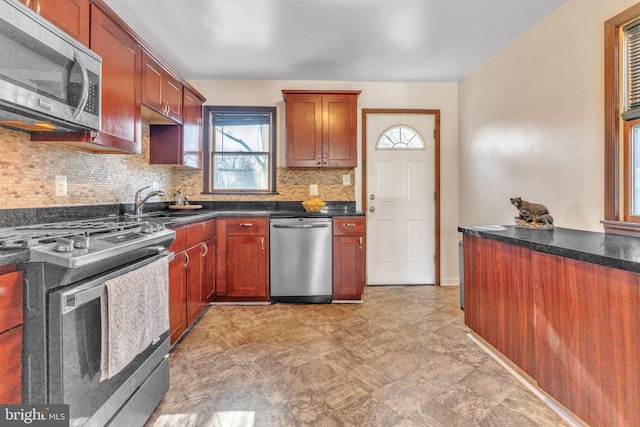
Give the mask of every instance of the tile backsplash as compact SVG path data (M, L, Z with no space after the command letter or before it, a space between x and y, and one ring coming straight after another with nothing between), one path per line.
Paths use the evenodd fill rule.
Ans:
M3 209L61 206L131 203L136 190L156 182L168 195L163 199L153 199L169 201L173 188L179 185L193 200L265 200L269 201L302 200L309 198L309 184L318 184L320 196L326 200L341 201L355 201L354 185L342 186L342 176L349 173L354 183L353 170L301 170L277 167L277 195L202 195L203 171L185 170L149 164L149 127L143 123L142 153L138 155L102 154L92 154L30 141L28 134L0 128L0 145L2 152L0 159L0 202ZM67 176L67 197L55 197L54 180L57 175Z

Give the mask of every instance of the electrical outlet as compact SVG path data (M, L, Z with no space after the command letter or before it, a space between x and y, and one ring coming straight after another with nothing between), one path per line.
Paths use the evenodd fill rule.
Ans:
M351 177L351 175L349 174L343 174L342 179L343 177L343 184L344 186L348 186L352 184Z
M58 197L66 197L67 195L67 177L65 176L55 176L55 196Z
M313 196L317 196L318 194L318 185L316 184L311 184L310 187L310 195Z
M158 182L153 182L152 185L151 191L157 191L159 190L159 186Z

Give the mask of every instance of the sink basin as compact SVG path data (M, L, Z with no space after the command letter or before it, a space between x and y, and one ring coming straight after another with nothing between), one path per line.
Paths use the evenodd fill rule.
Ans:
M177 218L187 216L197 215L201 212L193 211L160 211L156 212L152 212L144 215L148 217L156 218L160 217L160 218L164 217L169 218Z

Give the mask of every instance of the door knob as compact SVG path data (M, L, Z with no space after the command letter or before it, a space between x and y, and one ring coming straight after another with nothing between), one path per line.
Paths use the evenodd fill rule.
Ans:
M375 206L374 208L373 206L369 208L369 211L373 213L374 211L375 213L376 208L375 210Z
M370 200L375 200L375 195L373 194L372 193L369 197Z

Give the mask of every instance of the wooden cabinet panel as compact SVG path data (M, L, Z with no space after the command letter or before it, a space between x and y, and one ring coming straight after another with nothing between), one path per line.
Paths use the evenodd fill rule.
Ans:
M536 321L537 381L540 386L591 425L640 425L640 407L638 403L640 392L640 299L640 282L638 274L536 252L534 256L534 276L538 282L536 290Z
M268 250L269 246L268 233L268 219L255 217L242 217L238 218L217 219L217 246L216 285L215 299L224 300L268 301L269 297L268 268Z
M266 238L263 236L233 236L227 236L227 296L238 297L246 296L253 297L265 297L268 295L267 284L267 279Z
M211 238L215 235L215 219L190 225L187 229L187 247L191 247L195 245L199 244Z
M178 154L181 159L184 166L199 169L202 167L203 138L202 115L202 101L188 89L185 87L183 90L183 114L182 137L182 148Z
M334 217L333 222L333 300L360 300L364 291L365 279L365 217Z
M351 168L357 166L357 99L360 91L341 92L292 91L284 90L283 94L286 102L286 137L287 167L334 167Z
M21 398L22 366L22 327L19 326L0 334L0 354L2 354L0 361L0 377L3 381L0 381L0 404L20 404L22 400Z
M22 273L18 271L0 275L0 333L23 323L23 280Z
M215 294L216 274L216 237L214 236L205 242L207 249L207 251L204 256L204 262L203 281L202 285L203 291L203 295L205 303L212 302Z
M357 166L357 95L330 95L323 97L323 149L322 153L323 159L323 167L344 167L349 168Z
M292 167L322 167L322 98L318 95L289 95L286 101L286 142L287 166Z
M96 7L91 6L91 30L90 45L91 49L101 56L103 61L102 76L102 113L101 130L97 137L95 142L122 151L137 154L141 153L141 50L136 42L101 11Z
M21 272L15 271L0 275L0 352L1 356L0 365L0 404L21 404L22 331L23 315L23 277Z
M254 235L263 236L268 233L268 222L265 218L247 217L241 217L237 218L232 218L226 219L226 235Z
M465 235L464 240L464 273L465 323L488 342L531 376L536 377L535 327L534 308L534 281L532 277L531 251L521 247Z
M333 235L346 235L365 236L365 221L364 217L335 217L333 223Z
M186 255L184 251L176 253L174 258L169 265L169 311L171 344L174 344L187 329L187 313L186 309L187 299L186 295L187 275Z
M90 4L88 0L20 0L36 11L43 17L59 28L88 47L89 44Z
M188 249L187 250L188 261L187 270L187 302L186 306L187 318L187 322L189 325L195 321L203 309L204 298L203 293L203 284L204 260L205 248L202 243Z
M141 99L143 104L178 123L182 123L182 105L183 101L182 92L182 84L170 75L165 69L143 52L142 55L142 88Z

